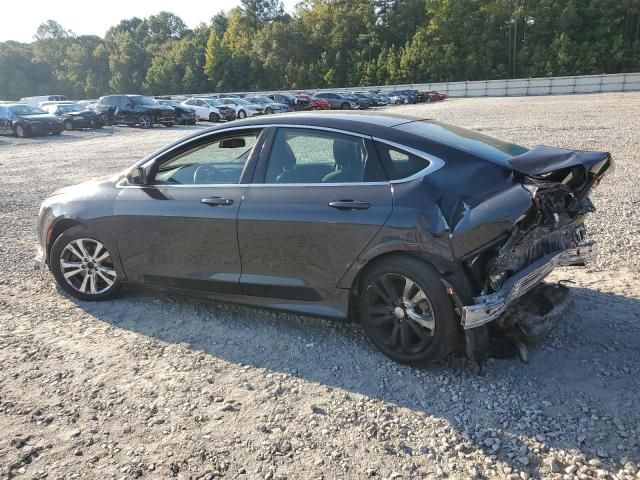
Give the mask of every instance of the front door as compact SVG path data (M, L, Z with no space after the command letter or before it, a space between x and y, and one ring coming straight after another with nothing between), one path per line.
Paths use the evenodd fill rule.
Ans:
M261 132L257 130L226 132L221 132L190 142L188 146L178 148L177 152L160 159L155 173L147 186L124 186L116 201L115 212L119 253L128 281L193 290L226 293L238 293L241 268L237 239L237 214L247 185L240 182Z
M241 284L244 293L248 295L315 301L324 299L335 289L344 274L384 224L392 211L391 185L382 173L369 139L325 130L287 127L277 129L270 150L261 157L255 180L245 193L238 217L238 237L242 262Z

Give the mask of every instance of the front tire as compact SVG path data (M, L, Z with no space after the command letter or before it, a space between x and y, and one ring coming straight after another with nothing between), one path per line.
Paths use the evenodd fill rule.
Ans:
M209 121L213 123L216 123L220 121L220 116L216 113L212 112L209 116Z
M149 129L153 127L153 119L148 115L142 115L141 117L140 115L138 122L140 126L140 128L145 129Z
M72 131L74 129L73 124L74 123L70 120L66 120L63 124L64 130L68 131Z
M394 257L385 259L375 264L365 272L362 278L359 299L360 321L371 342L384 354L397 362L414 366L422 366L443 359L455 349L458 343L460 333L452 303L447 295L439 273L431 266L417 259L405 257Z
M58 285L66 292L76 298L86 301L96 301L107 300L117 297L122 291L122 285L116 269L112 254L105 244L94 234L83 226L76 226L67 230L55 240L50 253L50 269Z
M17 124L15 128L15 135L20 138L25 138L29 136L29 132L28 131L25 127L20 124Z
M351 109L351 105L348 103L346 102L341 105L341 109L345 110L349 110Z
M161 124L165 126L166 127L173 127L174 125L174 123L170 122L165 122L167 123L163 123Z
M244 110L240 110L237 115L238 119L243 119L247 117L247 115L245 111Z

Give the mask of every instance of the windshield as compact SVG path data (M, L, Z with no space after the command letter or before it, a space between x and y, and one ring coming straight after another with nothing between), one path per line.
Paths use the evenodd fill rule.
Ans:
M204 100L208 105L216 107L221 106L222 106L221 102L215 99L204 99Z
M266 104L273 103L273 100L266 96L261 96L257 97L254 98L257 98L261 103Z
M131 96L130 99L135 105L157 105L158 103L153 99L149 97L143 96Z
M179 104L180 103L174 100L158 100L158 104L159 103L162 105L174 106L178 106Z
M84 107L78 104L61 104L63 105L58 105L58 110L63 113L76 112L80 112L84 110Z
M9 108L9 110L15 114L22 115L35 115L46 114L47 112L39 108L34 107L24 104L26 105L17 105Z
M244 99L239 98L235 98L233 99L237 104L244 105L250 105L252 104L248 101Z

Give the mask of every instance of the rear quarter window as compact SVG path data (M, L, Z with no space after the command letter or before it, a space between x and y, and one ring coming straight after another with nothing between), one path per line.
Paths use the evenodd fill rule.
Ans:
M389 180L400 180L411 176L421 171L429 166L430 162L425 159L413 154L380 142L376 142L376 146Z

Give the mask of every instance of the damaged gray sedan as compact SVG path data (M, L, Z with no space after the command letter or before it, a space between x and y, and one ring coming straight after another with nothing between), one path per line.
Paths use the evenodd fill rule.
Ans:
M525 148L443 123L396 116L344 113L322 114L301 113L251 119L205 130L160 149L120 174L57 191L46 199L40 209L37 264L48 266L62 290L81 300L104 300L116 297L126 287L145 287L304 314L360 321L372 343L394 361L421 366L463 348L481 363L495 339L516 345L536 328L512 312L530 306L534 314L551 309L565 297L542 282L556 265L583 265L594 249L585 232L584 219L594 208L587 195L613 163L608 153L572 151L549 147Z

